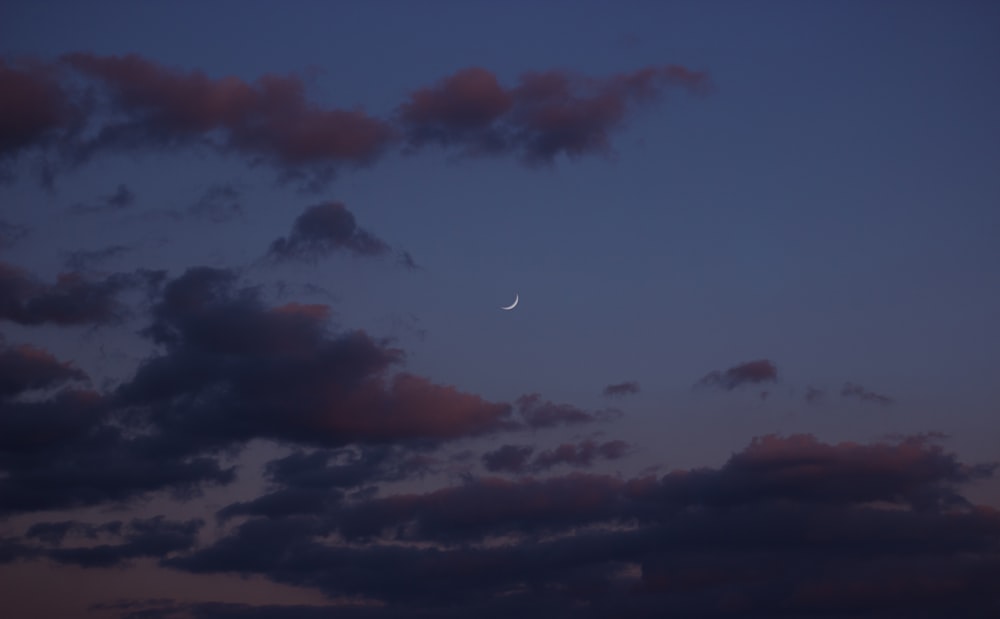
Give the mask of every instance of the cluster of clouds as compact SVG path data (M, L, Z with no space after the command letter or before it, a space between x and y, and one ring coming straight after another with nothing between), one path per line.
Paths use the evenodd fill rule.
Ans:
M224 536L205 545L195 539L205 522L157 519L89 524L73 521L39 522L21 540L0 540L0 559L9 561L40 557L81 566L112 566L145 556L170 569L197 574L259 575L280 583L318 588L333 599L354 601L323 607L279 606L268 607L136 600L118 605L122 617L314 617L326 612L348 617L452 616L606 616L610 612L639 617L694 613L700 616L874 616L883 611L971 616L997 603L993 577L1000 565L1000 512L971 504L956 491L959 485L991 474L991 467L965 465L923 436L872 444L824 443L810 435L760 437L717 468L673 471L661 477L631 477L575 472L553 476L479 476L429 492L379 495L345 492L365 477L359 470L391 456L370 453L343 463L336 452L297 453L272 462L267 468L273 491L252 501L225 506L215 517L232 525Z
M165 489L183 493L198 485L230 483L236 474L211 455L260 439L319 448L403 444L418 452L459 438L593 423L609 417L610 411L587 411L528 393L512 403L494 402L401 370L405 352L364 332L332 329L328 305L291 303L268 307L254 286L241 286L234 271L200 266L169 280L164 273L145 274L142 285L152 288L151 320L141 333L160 351L146 360L110 394L88 389L86 373L40 349L22 346L0 350L0 444L0 464L6 475L0 479L0 511L8 513L83 506L122 500ZM115 275L104 281L75 280L72 286L27 286L29 294L12 295L26 286L0 289L2 306L18 308L0 317L30 324L102 324L115 317L118 300L109 282L141 280L139 276ZM376 479L385 461L368 471ZM38 309L31 321L22 317L31 309ZM75 307L76 314L49 308ZM41 390L44 397L26 397Z
M1000 605L992 577L1000 570L1000 512L965 499L965 485L992 475L994 466L964 463L928 435L867 443L826 443L812 435L758 437L719 466L629 477L598 472L635 449L623 440L585 438L551 444L530 443L548 430L590 430L623 414L616 409L587 410L530 393L502 403L405 371L406 353L391 341L334 323L327 304L271 303L233 269L196 266L176 275L155 270L94 275L86 267L130 251L121 245L67 256L70 271L49 282L15 265L0 262L0 322L38 328L106 327L136 318L152 353L113 388L97 389L86 371L39 347L0 342L0 518L30 518L25 530L0 536L0 565L43 560L86 568L125 566L139 561L190 574L236 574L319 590L331 598L331 606L257 606L177 600L124 600L95 607L131 619L389 617L795 616L962 615ZM202 146L272 165L284 175L324 178L338 166L368 164L393 148L411 151L435 145L463 155L509 154L530 164L611 150L611 135L637 107L678 88L701 94L710 87L707 75L669 64L595 79L564 72L527 73L508 86L486 69L468 68L415 91L385 118L311 102L300 77L267 75L253 81L178 71L141 57L76 53L51 61L0 62L0 92L9 93L0 116L0 165L34 148L73 166L103 151ZM96 523L72 516L80 508L128 505L161 493L183 501L238 479L231 455L262 440L291 448L264 465L266 488L259 496L230 503L199 519L119 518ZM313 260L334 252L378 258L395 252L340 203L329 201L308 206L264 252L272 261ZM775 362L762 358L708 373L695 386L727 392L777 382ZM238 189L219 184L183 215L226 221L240 214ZM90 214L129 208L137 197L124 183L113 193L70 210ZM882 405L892 399L848 382L840 396ZM601 393L616 400L641 393L637 381L608 384ZM27 232L0 221L0 248ZM487 452L454 451L483 436L496 440ZM429 474L444 482L419 492L405 484ZM141 311L125 302L130 293L144 295ZM805 399L817 401L824 393L810 386ZM402 251L399 261L415 269L412 257ZM397 481L409 490L381 491Z
M778 382L778 371L775 363L767 358L739 363L723 371L713 370L696 382L695 387L728 391L732 391L742 387L774 383ZM886 406L894 404L894 398L875 392L855 383L845 382L840 391L841 397ZM826 394L825 390L811 386L806 386L804 400L810 404L819 402ZM622 385L611 385L604 390L606 395L619 394ZM761 399L766 399L769 391L760 391Z
M965 464L926 435L868 444L824 442L811 435L759 437L720 466L633 477L594 472L595 465L623 458L633 448L621 440L564 442L547 448L513 441L464 462L463 476L431 491L380 493L379 486L449 470L463 454L447 456L447 447L474 436L513 437L552 427L586 428L619 414L615 410L587 411L528 393L511 403L495 402L400 370L405 352L361 331L335 329L327 305L269 304L231 270L199 267L173 278L149 273L141 281L154 298L143 334L158 351L111 393L90 390L86 372L35 346L4 346L0 352L0 501L5 516L128 502L165 490L180 500L236 480L236 471L224 456L260 438L296 448L265 465L267 489L261 496L223 506L214 515L222 536L206 537L206 519L37 520L21 534L0 538L0 563L44 560L87 568L122 566L141 559L181 573L258 575L275 582L318 589L338 603L331 607L273 607L134 600L104 607L124 617L312 617L327 612L359 617L505 615L602 617L613 611L637 617L696 612L703 616L761 615L820 616L832 608L848 615L885 607L897 612L970 612L998 602L991 577L1000 567L1000 512L970 503L962 494L963 485L992 475L994 466ZM772 362L755 361L707 376L721 390L743 379L751 385L777 375ZM110 314L90 311L75 319L101 323ZM57 294L37 282L25 298ZM67 321L62 313L51 313L47 321Z
M513 86L503 86L492 72L482 68L465 68L433 85L416 89L384 119L361 110L332 107L308 100L305 80L293 75L265 75L252 82L235 77L212 78L198 71L183 72L137 55L105 56L81 52L64 55L52 63L35 59L13 62L0 59L0 91L11 93L0 116L0 163L36 146L54 150L65 164L79 164L100 152L201 145L273 165L289 177L311 174L316 181L326 180L339 165L368 165L394 147L412 151L434 143L464 154L512 154L529 163L550 162L559 154L572 156L610 152L612 131L620 127L630 111L677 88L700 94L712 89L708 75L676 65L650 67L597 79L564 71L523 74Z

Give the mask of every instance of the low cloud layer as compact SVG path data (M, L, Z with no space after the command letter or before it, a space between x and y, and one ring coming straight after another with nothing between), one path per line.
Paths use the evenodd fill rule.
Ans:
M825 617L831 607L851 616L875 607L910 613L972 614L1000 602L990 576L1000 565L1000 513L971 503L961 495L962 484L991 475L993 467L964 464L923 436L873 444L825 443L809 435L760 437L719 467L673 471L661 477L626 478L578 473L546 478L477 478L428 492L338 500L322 506L303 504L290 495L281 511L277 497L266 514L241 512L245 519L222 538L196 550L164 557L162 564L185 572L256 574L281 583L318 588L332 597L349 596L376 604L343 608L345 615L366 617L502 615L604 617L611 609L637 617L662 616L665 611L715 617L791 614L801 617ZM187 604L160 601L134 603L150 616L270 616L309 617L320 610L296 607ZM296 477L329 468L329 462L296 460ZM330 543L331 533L344 542Z

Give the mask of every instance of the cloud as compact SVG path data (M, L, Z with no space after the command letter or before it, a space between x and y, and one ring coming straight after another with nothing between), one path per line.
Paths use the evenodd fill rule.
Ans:
M153 274L145 273L111 275L101 280L90 280L76 271L59 275L55 283L50 285L39 281L25 271L12 265L0 262L0 320L6 320L25 325L53 324L62 325L106 324L120 321L126 313L117 296L123 291L149 281Z
M319 590L334 599L360 600L337 606L337 616L386 617L543 616L605 617L610 609L637 617L662 616L663 612L710 617L792 614L803 617L827 616L832 605L841 614L934 612L972 614L999 601L991 576L1000 565L1000 511L970 503L960 492L961 485L991 475L994 466L965 464L923 435L869 444L823 442L809 435L759 437L719 467L673 471L661 477L628 478L576 473L543 479L466 478L462 483L429 491L378 496L337 492L370 477L369 471L401 453L382 450L353 452L353 461L340 451L295 452L266 466L274 492L223 509L227 516L247 518L204 547L196 544L201 521L139 520L93 524L69 521L35 523L22 538L0 539L0 563L41 557L87 567L111 566L146 556L164 566L197 574L236 573ZM320 616L331 609L162 601L103 605L137 617L221 617ZM316 503L326 488L326 503Z
M233 468L224 468L212 458L194 456L174 457L160 449L147 435L133 436L135 428L116 423L109 400L97 392L65 388L43 399L0 401L0 489L0 514L67 508L127 500L160 490L169 490L180 496L189 496L206 484L230 483L235 477Z
M704 93L711 89L707 75L675 65L664 65L597 79L560 71L522 74L516 86L504 88L490 71L477 67L463 69L431 86L416 90L396 111L412 148L433 144L460 148L464 154L493 154L514 152L527 162L550 162L558 155L577 156L594 153L608 153L611 148L610 133L621 125L630 111L638 104L651 102L672 88L681 88L697 93Z
M322 106L306 99L304 80L294 76L265 75L251 83L235 77L211 78L198 71L184 72L168 68L137 55L103 56L81 52L64 55L61 62L106 88L112 110L119 119L105 124L85 150L211 143L223 150L263 159L285 169L311 165L316 170L345 163L362 164L375 159L393 139L394 130L387 124L357 109L348 110Z
M39 522L30 526L25 534L25 539L36 539L44 543L57 546L62 544L68 536L82 537L93 541L102 535L112 535L117 536L121 535L122 521L114 521L96 525L88 523L69 520L71 521L47 522Z
M791 614L803 617L825 616L834 597L843 613L969 612L1000 602L990 576L1000 564L1000 512L970 503L958 491L963 484L990 475L994 467L964 464L923 436L873 444L825 443L809 435L760 437L717 468L673 471L662 477L623 478L577 473L545 479L467 478L463 483L421 493L346 498L319 514L249 519L213 545L163 561L168 566L196 573L231 572L262 575L280 583L316 587L331 597L355 596L371 601L366 617L390 617L403 613L437 617L464 616L489 608L495 615L604 617L610 608L633 617L662 616L664 612L710 617Z
M840 393L842 397L856 398L864 402L871 402L886 406L893 404L894 400L887 396L868 390L860 385L849 382L845 383Z
M267 477L276 489L249 501L234 503L220 510L216 515L222 522L238 516L262 516L273 518L297 515L319 515L329 511L342 501L346 491L384 481L394 481L418 477L427 468L425 460L397 446L387 445L374 445L308 452L297 451L285 457L270 461L265 468Z
M775 365L771 360L763 359L739 364L721 372L717 370L710 372L697 382L697 386L722 389L729 391L746 384L757 384L765 382L777 382L777 370Z
M264 74L251 82L234 76L210 77L200 71L175 69L138 55L109 56L74 51L50 63L35 61L12 65L0 60L0 91L18 93L0 108L0 159L11 159L26 148L54 146L63 163L79 164L102 152L202 146L275 166L284 178L304 178L312 188L319 188L340 166L369 164L403 141L411 151L433 143L458 150L462 154L513 154L528 163L551 162L559 155L577 156L611 153L612 135L636 109L678 89L701 95L712 90L708 75L676 65L652 66L602 77L589 77L565 71L526 72L511 86L503 86L492 72L480 67L464 68L432 85L415 89L397 108L391 119L379 119L358 108L341 108L307 99L307 82L296 75ZM50 184L56 168L50 160L43 161L44 181Z
M40 143L59 131L68 129L79 112L59 84L57 72L53 68L42 63L30 61L11 64L0 58L0 92L5 93L0 108L0 161L13 158L23 149Z
M526 470L529 459L534 450L532 446L504 445L496 450L483 454L482 460L487 470L493 472L503 472L520 473Z
M560 445L553 449L538 453L531 466L536 470L543 470L562 464L575 467L590 467L596 459L605 459L612 460L624 457L628 450L628 444L620 440L616 440L599 443L589 440L577 444L565 443Z
M505 445L482 456L482 460L487 470L493 472L506 472L520 474L531 472L540 472L561 465L576 467L590 467L596 459L618 459L624 457L628 450L628 444L623 441L617 440L600 443L590 440L586 440L579 443L563 443L554 448L543 451L530 458L535 449L530 446Z
M354 216L342 203L328 202L309 207L296 219L291 232L288 237L279 238L272 243L268 254L277 259L282 260L296 259L301 260L315 259L338 250L344 250L359 256L380 256L389 252L389 246L384 242L365 230L357 226Z
M414 271L422 268L417 264L409 251L400 251L397 258L397 263L401 265L408 270Z
M609 397L617 397L639 393L640 389L639 382L630 381L619 383L607 385L603 390L603 395Z
M390 373L403 359L403 352L358 330L334 334L328 326L329 312L327 306L291 304L267 308L253 289L237 289L235 273L218 269L194 268L166 285L161 300L153 307L154 320L145 333L166 350L140 366L133 379L118 389L119 404L145 411L165 449L188 451L241 443L256 438L290 441L312 446L339 447L354 443L377 444L401 441L442 441L500 431L515 426L508 404L488 402L477 396L404 372Z
M559 404L543 400L541 394L533 393L520 396L516 401L518 412L528 427L534 429L549 428L564 425L587 423L605 419L618 414L614 409L608 409L592 413L568 404Z
M87 374L68 363L60 362L48 352L31 346L23 345L12 348L0 349L0 399L13 397L30 390L43 389L59 385L71 380L87 380Z
M134 519L123 527L120 521L96 527L72 522L69 529L82 531L88 537L95 537L101 533L108 533L114 537L121 537L121 543L51 548L44 554L52 561L86 567L112 567L140 557L164 558L175 552L192 549L196 545L198 532L203 525L202 520L170 521L161 516L148 519ZM37 536L39 525L35 525L34 529ZM57 523L58 528L66 523Z

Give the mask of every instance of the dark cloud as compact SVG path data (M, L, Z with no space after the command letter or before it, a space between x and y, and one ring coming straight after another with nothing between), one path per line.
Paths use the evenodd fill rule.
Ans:
M505 445L482 456L482 460L487 470L494 472L506 472L520 474L531 472L540 472L556 466L563 465L574 467L590 467L596 459L618 459L625 456L628 451L628 444L623 441L617 440L600 443L590 440L586 440L579 443L564 443L553 448L539 452L532 460L531 456L535 450L530 446Z
M86 270L97 264L103 263L123 255L133 250L133 248L122 245L111 245L100 249L92 250L77 250L69 253L65 258L64 263L67 267L77 271Z
M504 445L496 450L483 454L482 460L486 469L492 472L500 472L521 473L527 469L529 459L534 450L532 446Z
M594 413L588 412L568 404L559 404L543 400L541 395L537 393L522 395L516 401L518 411L527 426L536 429L591 422L601 420L616 415L617 411L609 409Z
M860 385L849 382L845 383L840 393L842 397L856 398L864 402L870 402L886 406L893 404L894 400L889 397L869 390Z
M119 565L133 559L144 557L153 557L162 559L177 551L191 550L196 544L198 531L204 523L198 519L180 522L167 520L161 516L148 519L135 519L124 526L119 522L91 529L86 525L74 523L75 526L86 532L92 532L95 536L105 531L121 538L121 543L84 546L60 547L47 550L45 554L49 559L58 563L78 565L84 567L109 567Z
M403 359L403 352L360 331L333 334L328 324L329 310L326 306L290 304L271 308L265 307L254 289L237 289L233 272L203 268L192 269L166 286L161 300L154 308L154 322L145 332L166 351L142 364L134 378L118 390L120 404L146 411L152 424L159 429L164 448L172 451L219 447L258 438L297 442L335 448L353 443L387 443L399 441L439 441L493 432L514 426L509 405L489 401L408 373L390 373Z
M25 539L36 539L44 543L57 546L63 544L66 537L71 536L93 540L102 535L120 536L122 531L122 522L118 520L97 525L76 521L60 521L58 522L41 522L31 525L25 535Z
M24 543L19 539L11 537L0 537L0 566L26 559L35 558L39 553L38 549Z
M57 73L52 67L33 61L9 64L0 57L0 92L5 93L0 103L0 163L15 156L23 149L41 143L58 131L67 129L73 122L78 113L67 94L60 86Z
M566 465L574 467L590 467L596 459L603 459L612 460L624 457L628 451L629 445L623 441L616 440L599 443L591 440L587 440L577 444L566 443L540 453L536 456L532 463L532 469L537 470L543 470L559 465Z
M291 232L288 237L279 238L272 243L269 254L278 260L297 259L311 260L341 249L359 256L379 256L388 253L390 247L384 242L365 230L357 226L354 216L344 205L336 202L328 202L309 207L296 219Z
M388 617L383 611L374 610L363 604L303 605L256 605L233 603L210 602L192 603L158 599L156 600L128 600L111 603L102 603L91 606L89 610L100 611L117 611L119 619L328 619L332 616L347 619L367 617L380 618ZM391 613L390 617L408 617L414 615Z
M0 399L15 396L25 391L46 388L62 384L71 380L86 380L87 374L67 363L58 361L55 357L46 351L30 346L23 345L11 348L0 348Z
M610 132L619 127L636 104L654 101L670 88L682 88L700 94L710 89L708 76L673 64L600 78L590 78L561 71L522 74L516 87L502 87L493 73L478 67L463 69L432 86L416 90L397 111L412 148L431 143L457 147L467 154L514 152L528 162L551 161L559 154L573 156L609 152L611 148Z
M155 449L155 444L147 435L132 436L133 429L116 422L107 399L96 392L64 389L44 400L0 402L0 485L0 514L67 508L125 501L157 491L168 490L179 496L195 495L204 484L227 484L235 478L233 468L223 468L215 459L195 456L169 457Z
M297 166L327 167L345 163L365 163L374 159L393 139L393 130L389 125L357 109L349 110L323 107L307 100L303 80L295 76L264 75L251 84L236 77L211 78L198 71L184 72L168 68L134 54L125 56L100 56L89 53L73 53L62 57L63 63L105 87L117 119L102 126L97 138L85 147L89 151L105 148L210 143L223 149L266 160L288 169Z
M222 522L238 516L251 516L273 518L279 518L297 515L318 515L326 512L341 499L342 493L334 489L296 488L287 488L265 494L252 500L232 504L220 510L216 516Z
M319 515L329 511L342 500L347 490L371 485L378 482L417 478L429 470L427 458L392 445L356 446L339 449L315 451L311 453L296 452L266 464L266 476L277 489L250 501L232 504L219 511L217 515L222 522L237 516L261 516L273 518L295 515Z
M83 372L37 348L23 346L4 350L0 355L0 446L0 514L75 507L126 500L159 490L170 490L179 494L191 494L206 483L227 483L235 477L232 469L222 469L216 460L200 457L168 458L150 449L149 435L134 436L136 428L117 416L107 397L94 391L67 387L51 392L68 381L86 379ZM18 396L33 390L51 391L38 397L22 398Z
M612 397L616 397L634 394L638 393L640 390L640 386L638 382L632 381L629 381L620 383L607 385L602 392L604 396Z
M772 361L764 359L741 363L722 372L717 370L710 372L697 382L697 386L722 389L729 391L746 384L757 384L765 382L777 382L777 368Z
M420 265L417 264L409 251L401 251L398 255L397 262L405 268L412 271L421 269Z
M163 564L197 573L227 572L261 575L285 584L315 587L332 596L355 596L373 602L357 612L374 618L400 615L436 617L483 616L663 616L664 612L692 616L828 616L831 602L842 616L878 616L921 613L970 615L1000 603L991 575L1000 565L1000 512L971 504L958 492L962 484L989 475L993 467L964 464L923 436L876 444L827 444L809 436L760 437L719 468L675 471L659 479L575 474L541 480L482 478L428 492L343 500L322 513L252 518L211 546L165 560ZM233 606L223 611L253 617L255 609ZM308 469L303 456L296 459L298 475Z
M91 280L77 272L62 273L52 285L41 282L25 271L9 264L0 263L0 320L7 320L24 325L54 324L61 325L105 324L120 321L126 311L117 298L124 290L149 282L153 274L145 273L112 275L100 280Z

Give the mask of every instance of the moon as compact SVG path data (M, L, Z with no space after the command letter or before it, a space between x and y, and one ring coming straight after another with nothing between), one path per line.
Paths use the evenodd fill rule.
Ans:
M514 302L510 305L505 307L501 307L502 310L506 310L508 311L514 309L517 305L519 300L519 296L516 292Z

